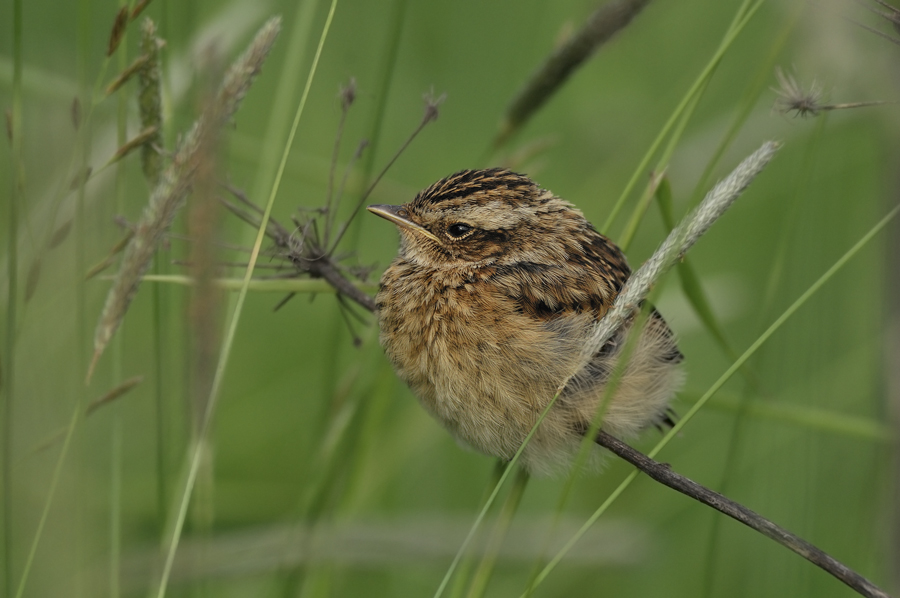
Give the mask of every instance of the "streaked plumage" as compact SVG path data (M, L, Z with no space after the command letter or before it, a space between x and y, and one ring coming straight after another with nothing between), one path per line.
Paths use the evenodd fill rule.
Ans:
M595 230L576 208L521 175L502 169L462 171L433 184L403 206L371 206L369 210L396 223L401 233L400 253L383 275L377 299L382 344L398 375L407 382L425 408L459 439L487 454L511 459L562 381L575 371L592 324L606 313L631 272L619 248ZM666 420L666 408L681 381L681 356L666 322L653 310L603 420L603 429L616 436L631 437L643 428ZM624 344L624 330L611 340L570 382L523 453L523 464L534 473L551 473L567 466L599 405L606 381Z

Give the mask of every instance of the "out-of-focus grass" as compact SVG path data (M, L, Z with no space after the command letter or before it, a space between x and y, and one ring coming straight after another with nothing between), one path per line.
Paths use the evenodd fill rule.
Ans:
M90 281L79 308L80 245L87 265L100 260L121 235L111 216L136 220L148 196L136 155L84 186L83 225L45 254L34 294L25 302L23 284L10 285L43 249L43 239L75 214L77 192L65 191L79 164L102 166L119 138L117 99L98 101L92 108L88 154L69 121L78 61L84 64L83 82L99 79L115 2L23 3L21 85L14 85L12 45L0 46L0 104L10 107L21 93L21 150L2 152L0 179L12 189L17 154L25 168L22 192L3 195L14 236L4 227L1 293L5 313L2 397L15 379L12 410L5 410L7 546L7 589L18 586L63 443L50 440L69 422L76 397L92 400L136 374L153 378L82 421L72 440L24 595L108 595L115 550L120 550L122 595L141 595L158 580L159 487L170 510L190 437L186 290L176 285L143 285L122 330L121 368L102 363L92 386L81 392L90 340L76 322L95 323L109 283ZM168 595L189 595L195 587L217 596L293 595L419 595L433 593L479 505L494 462L458 447L394 378L370 325L354 325L363 345L355 349L332 294L300 295L273 314L276 295L250 291L242 313L212 433L211 532L201 538L188 519ZM727 474L727 494L812 541L890 590L887 529L896 501L889 486L891 437L882 352L888 328L885 281L898 267L878 236L761 349L752 365L759 389L733 379L718 409L703 409L667 448L664 459L685 474L716 488ZM272 213L283 223L299 206L316 207L324 202L341 85L354 76L360 89L347 123L341 165L348 161L358 138L380 131L371 164L383 164L420 118L423 91L448 92L439 120L424 131L376 189L371 202L400 203L440 176L478 163L510 98L569 24L577 24L596 7L583 1L498 3L375 3L341 0ZM711 175L714 179L768 137L786 142L776 161L692 252L689 260L716 311L728 340L739 353L896 203L898 117L893 105L832 113L822 125L773 113L774 94L764 90ZM554 142L525 169L601 225L660 128L713 54L739 3L654 3L571 79L520 134L510 152L542 138ZM847 596L844 586L764 539L726 520L710 531L717 515L645 480L638 480L601 519L600 551L583 544L540 585L537 595L686 596L708 595ZM825 86L834 102L893 99L894 47L841 17L880 27L875 17L853 3L764 3L719 65L669 161L674 213L683 214L729 126L744 108L746 85L768 60ZM326 3L178 3L155 0L144 13L160 21L168 144L194 119L201 92L200 58L211 39L228 62L268 15L281 12L299 37L280 41L235 119L221 165L233 184L251 193L266 192L276 156L325 17ZM543 527L555 510L562 480L530 481L485 595L520 595L546 545ZM731 364L717 342L683 315L677 284L668 284L658 305L680 336L689 376L681 412ZM620 482L627 467L613 461L603 474L577 480L550 555ZM385 223L363 217L345 245L360 262L384 267L396 251L396 235ZM649 209L628 250L634 266L647 257L666 232L662 220ZM230 243L247 243L252 234L243 223L227 221L219 235ZM366 181L357 168L337 220L348 214ZM159 258L162 263L188 255L186 243L173 237ZM133 83L119 92L128 96L128 138L138 131ZM137 56L136 28L118 51ZM11 28L13 3L5 4L0 22ZM650 448L659 438L651 430L639 445ZM780 52L778 35L793 24ZM79 13L90 27L75 30Z

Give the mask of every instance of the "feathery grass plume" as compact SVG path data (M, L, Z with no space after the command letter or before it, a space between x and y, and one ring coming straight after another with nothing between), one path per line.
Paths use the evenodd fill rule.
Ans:
M157 184L162 170L162 159L161 150L163 146L162 129L161 74L159 56L159 51L163 43L157 36L155 23L147 17L142 24L142 35L141 44L142 56L146 58L139 70L139 112L143 130L155 129L156 133L144 142L141 156L143 172L151 188Z
M575 70L616 33L628 25L635 16L648 4L650 0L618 0L602 6L592 13L583 27L564 44L553 52L540 68L533 74L525 85L515 96L507 110L493 145L498 148L509 139L562 85Z
M586 364L620 327L632 318L652 287L667 270L685 255L690 248L730 206L769 162L779 148L779 143L769 141L740 163L728 176L713 187L700 204L676 227L648 260L631 275L616 299L612 307L598 324L583 350L582 363ZM568 379L560 385L560 391L569 383Z
M220 219L221 206L217 200L217 175L222 131L218 128L207 128L200 137L197 149L197 163L193 196L187 215L188 235L191 239L189 260L191 276L196 282L191 288L188 311L190 325L191 385L191 400L193 432L198 433L201 427L215 372L218 354L222 291L214 284L218 268L217 259L216 234ZM209 107L214 119L221 106L213 101Z
M227 72L214 101L217 108L201 115L187 134L173 157L172 162L163 172L159 183L152 192L149 202L135 228L135 234L125 251L119 271L110 290L95 332L94 353L88 372L89 379L100 356L118 327L138 289L141 277L149 266L156 250L193 185L197 166L197 151L201 138L211 129L218 129L225 125L234 113L262 66L280 30L280 18L276 17L269 20L259 31L249 47Z
M776 77L779 83L779 87L773 89L778 96L775 103L775 109L782 114L792 113L796 116L805 117L809 116L816 117L820 112L886 104L886 101L877 101L831 104L821 103L824 95L822 87L814 80L806 90L800 85L794 76L786 73L779 66L776 70Z
M119 10L116 15L110 34L106 56L109 57L115 52L123 37L129 19L128 18L129 11L127 6L123 5Z

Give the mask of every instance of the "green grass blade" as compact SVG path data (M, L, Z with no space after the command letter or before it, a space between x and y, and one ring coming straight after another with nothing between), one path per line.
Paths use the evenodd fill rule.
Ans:
M826 283L900 212L900 206L896 206L872 228L781 314L769 327L721 376L700 398L647 455L653 458L666 446L707 402L770 337ZM634 470L623 481L539 574L535 582L535 586L539 585L556 566L566 554L639 474L639 470Z
M55 495L61 473L76 429L82 418L81 402L76 402L68 425L66 429L66 433L60 453L55 465L36 531L32 540L15 596L17 598L22 598L39 543L43 533Z
M711 305L696 273L687 256L675 265L686 297L701 321L726 354L732 361L737 359L737 355L729 344L713 312ZM657 202L667 231L671 231L675 226L671 188L668 178L663 178L656 191Z
M644 156L612 208L609 215L600 230L603 234L607 234L637 182L644 174L651 160L670 131L679 120L699 91L704 85L736 38L762 4L764 0L759 0L748 9L751 0L744 0L726 34L717 50L668 119Z
M161 598L165 595L168 582L186 516L192 490L194 486L200 465L203 443L209 432L209 427L227 366L252 274L259 255L267 226L287 160L309 92L321 54L335 11L337 0L333 0L325 23L301 99L296 112L290 133L286 142L278 170L260 224L244 278L243 287L239 293L223 343L220 358L215 373L197 443L191 455L186 485L179 504L173 535L167 551L157 597Z
M251 196L256 201L271 188L273 179L278 168L278 149L284 147L284 132L289 130L290 108L293 102L302 67L307 55L307 45L319 0L307 0L297 4L295 19L287 36L289 40L284 62L278 77L278 84L273 97L266 129L260 149L258 171Z
M520 503L530 477L527 471L520 468L494 527L489 543L472 579L467 598L481 598L485 593L496 563L497 558L504 539Z
M23 28L23 0L13 0L12 34L13 74L11 121L12 145L12 172L8 205L8 231L7 280L8 292L4 346L3 376L0 382L3 398L3 484L4 496L3 517L4 551L3 564L6 596L12 596L12 455L13 410L15 394L15 357L16 353L15 338L17 327L18 271L18 205L22 200L22 173L23 164L22 127L22 50Z

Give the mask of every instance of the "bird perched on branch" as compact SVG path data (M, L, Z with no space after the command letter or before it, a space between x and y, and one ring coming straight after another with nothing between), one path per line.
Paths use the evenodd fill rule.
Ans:
M408 384L423 406L457 438L480 451L507 460L512 458L564 381L569 380L522 454L522 464L533 473L548 474L567 468L595 417L602 417L601 430L625 439L650 426L668 422L667 407L683 378L678 364L684 359L665 320L652 309L633 343L626 342L634 322L622 327L597 353L586 353L585 346L594 326L608 311L631 272L621 249L600 233L570 204L522 175L504 169L464 170L434 183L405 205L372 205L368 210L395 223L400 231L400 252L383 275L376 299L383 346L398 375ZM605 393L612 378L614 393ZM625 350L627 359L616 368Z

